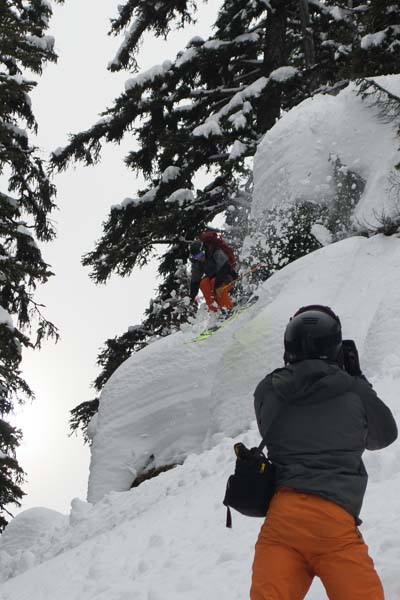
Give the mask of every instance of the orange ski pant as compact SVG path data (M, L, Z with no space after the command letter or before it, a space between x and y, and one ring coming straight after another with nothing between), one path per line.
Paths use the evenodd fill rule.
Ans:
M234 306L229 294L231 288L230 284L224 284L215 290L215 278L204 277L200 283L200 288L204 296L206 302L209 309L215 312L220 308L226 308L230 309Z
M357 528L353 517L339 506L318 496L300 493L284 487L276 493L271 503L267 516L256 543L250 600L304 600L315 575L320 578L325 588L329 600L384 600L384 592L372 560L368 554L368 548Z

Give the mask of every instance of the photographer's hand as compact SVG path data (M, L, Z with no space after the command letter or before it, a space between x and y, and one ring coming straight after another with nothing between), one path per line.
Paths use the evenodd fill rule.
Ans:
M342 344L343 360L343 367L350 375L359 377L362 376L358 352L355 342L352 340L343 340Z

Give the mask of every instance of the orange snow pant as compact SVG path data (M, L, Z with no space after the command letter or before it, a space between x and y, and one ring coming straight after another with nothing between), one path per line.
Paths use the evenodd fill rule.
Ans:
M275 494L256 543L250 600L304 600L315 575L320 578L325 588L329 600L384 600L384 592L372 560L368 554L368 548L357 528L353 517L339 506L318 496L301 493L284 487Z
M200 283L200 288L203 294L208 307L212 311L216 312L220 308L226 308L230 309L234 306L229 294L232 284L223 284L215 290L215 278L204 277Z

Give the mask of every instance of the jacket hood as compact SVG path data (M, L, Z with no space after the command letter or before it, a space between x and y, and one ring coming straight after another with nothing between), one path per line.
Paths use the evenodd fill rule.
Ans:
M309 403L315 401L320 401L321 395L326 399L346 392L352 387L352 378L336 364L317 359L308 359L285 367L276 371L272 375L272 384L274 389L278 395L287 401L299 402L303 401Z

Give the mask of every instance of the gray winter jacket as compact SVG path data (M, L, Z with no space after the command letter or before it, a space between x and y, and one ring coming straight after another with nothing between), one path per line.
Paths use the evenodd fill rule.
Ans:
M358 520L366 488L368 476L361 457L365 449L374 450L385 448L397 438L397 427L390 410L378 397L366 378L351 376L335 364L316 359L310 359L276 370L265 377L259 384L255 392L255 410L261 436L266 439L269 457L277 468L277 487L290 487L306 493L315 494L332 501L344 508Z

